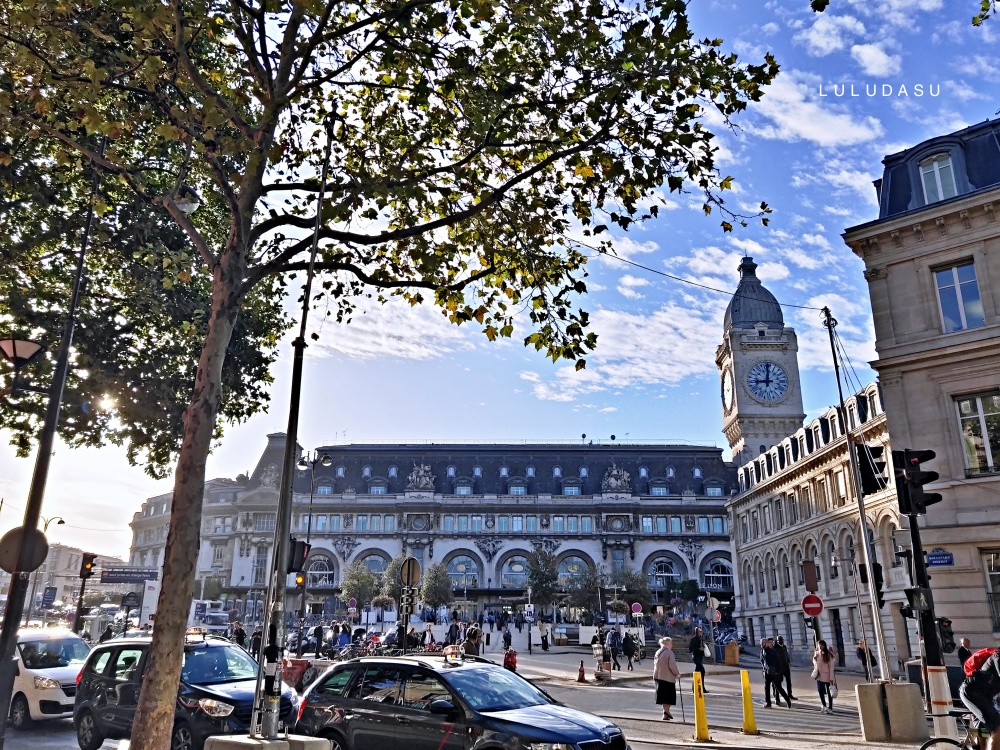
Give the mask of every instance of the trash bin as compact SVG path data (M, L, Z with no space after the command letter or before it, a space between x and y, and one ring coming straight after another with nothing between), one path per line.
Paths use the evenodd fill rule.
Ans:
M724 662L726 666L739 666L739 647L738 643L734 641L729 641L724 648L725 651Z

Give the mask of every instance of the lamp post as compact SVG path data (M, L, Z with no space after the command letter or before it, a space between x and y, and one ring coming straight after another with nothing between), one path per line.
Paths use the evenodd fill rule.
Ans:
M32 585L30 595L28 599L28 605L26 609L24 624L27 625L30 619L31 611L34 606L37 585L37 581L40 568L35 570L32 579ZM50 523L55 520L59 526L65 523L64 518L56 516L51 518L40 518L43 522L43 534L46 534Z
M861 640L865 640L866 644L866 653L862 655L865 660L868 660L867 647L867 638L864 613L864 609L862 603L860 590L861 582L856 557L852 549L850 557L846 558L837 557L836 553L831 555L831 564L834 568L839 563L849 564L852 569L857 606L857 610L860 618L860 629L862 636ZM867 665L866 673L869 682L874 682L874 665L866 661Z
M309 546L311 539L311 526L313 515L313 505L315 486L315 470L317 463L324 467L330 467L333 462L331 457L327 453L318 454L314 452L305 454L299 461L297 467L301 472L310 471L309 512L307 516L306 543ZM303 581L300 594L302 598L299 611L299 629L297 643L297 656L301 658L303 650L303 632L306 613L306 596L308 588L309 577L308 564L303 576Z

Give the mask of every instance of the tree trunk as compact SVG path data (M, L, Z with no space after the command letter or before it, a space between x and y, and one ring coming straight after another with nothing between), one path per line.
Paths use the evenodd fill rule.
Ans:
M239 307L238 291L243 275L244 255L231 235L228 249L214 270L212 309L191 399L183 417L183 438L176 469L170 523L163 562L161 586L153 632L153 642L149 652L131 738L132 750L168 750L174 721L176 697L181 670L185 635L200 541L200 527L207 458L214 433L222 394L222 369Z

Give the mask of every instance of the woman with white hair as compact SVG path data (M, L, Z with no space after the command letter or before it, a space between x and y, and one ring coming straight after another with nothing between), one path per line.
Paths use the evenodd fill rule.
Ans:
M676 704L676 683L679 677L679 672L672 648L672 640L668 635L659 639L660 647L654 657L653 676L656 688L656 703L661 705L663 711L662 720L672 720L670 707Z

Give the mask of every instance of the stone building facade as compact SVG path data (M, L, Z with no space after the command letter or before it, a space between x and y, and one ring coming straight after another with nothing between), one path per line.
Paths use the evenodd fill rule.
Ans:
M1000 122L990 121L932 139L884 159L884 175L876 184L880 206L878 219L846 230L843 240L864 261L874 318L878 359L872 363L879 375L893 445L898 449L932 449L937 457L925 467L939 473L940 480L927 488L944 496L921 520L922 546L946 564L931 568L936 614L952 618L956 635L970 637L974 646L1000 646L1000 342L1000 144Z
M644 571L655 599L666 605L671 584L690 579L730 600L734 589L725 501L737 485L734 469L714 446L606 444L464 444L334 445L318 448L316 454L330 457L310 471L298 471L294 484L292 534L313 544L308 562L308 608L315 614L331 613L338 603L339 584L346 566L356 560L381 573L392 557L406 553L426 564L446 563L457 603L471 615L490 607L516 606L526 600L527 555L538 547L555 553L561 577L581 576L588 569L610 574L623 569ZM206 491L197 577L243 607L258 598L267 580L285 435L272 433L253 473ZM133 522L134 535L141 540L146 530L164 528L169 515L169 498L151 498ZM143 564L141 554L152 549L140 543L133 547L132 564Z

